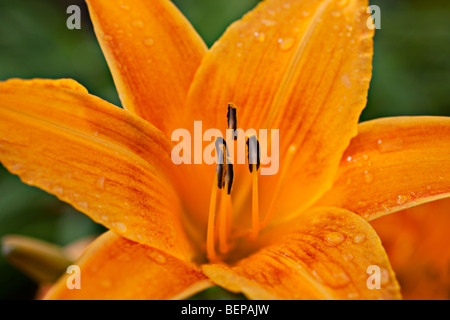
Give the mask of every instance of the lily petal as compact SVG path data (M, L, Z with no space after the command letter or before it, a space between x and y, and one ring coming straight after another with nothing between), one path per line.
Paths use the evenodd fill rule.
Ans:
M423 203L450 196L450 117L394 117L374 120L359 124L359 133L353 140L343 156L337 177L331 190L326 193L318 203L319 206L328 205L345 208L354 212L369 220Z
M381 239L386 250L401 287L402 294L405 299L443 299L448 300L450 296L450 276L449 272L450 258L450 247L446 244L450 242L449 228L450 224L450 197L411 208L373 221L372 225Z
M376 233L366 221L357 215L344 209L332 208L321 208L306 212L301 221L297 221L293 231L277 244L270 245L249 257L239 262L232 268L222 265L207 265L203 268L205 273L214 282L234 292L242 292L248 297L254 299L387 299L400 298L399 288L386 254ZM367 285L369 276L367 272L368 267L374 265L379 267L381 288L370 290Z
M138 0L87 0L89 10L98 39L111 71L123 105L126 109L135 113L153 124L164 132L170 137L172 130L177 127L176 120L181 118L187 92L195 72L207 48L203 41L187 20L179 11L171 1L163 0L142 1Z
M294 144L297 150L289 169L290 173L283 185L288 186L279 193L276 211L280 213L298 211L308 206L320 197L332 184L331 177L336 173L340 159L351 138L355 135L359 116L365 105L371 75L372 47L373 30L367 28L367 0L332 1L328 0L268 0L261 3L241 20L232 25L206 55L195 77L188 95L188 107L194 109L194 120L203 120L203 127L225 129L226 104L230 101L237 105L238 127L245 129L279 129L280 145L280 173L289 166L283 162L288 148ZM261 179L261 193L272 192L279 174L274 177ZM267 207L271 197L263 197L261 207Z
M68 274L62 277L44 299L75 300L124 299L183 299L211 286L211 284L198 268L156 249L130 241L111 232L107 232L96 240L77 263L80 269L80 289L68 289L67 283L71 281L72 274Z
M0 82L0 160L9 171L20 176L25 183L41 188L85 213L95 221L130 239L170 252L176 256L183 257L190 252L187 239L184 234L180 216L182 211L178 198L170 182L171 178L167 174L170 170L170 144L162 133L140 118L87 93L86 89L72 80L14 80Z

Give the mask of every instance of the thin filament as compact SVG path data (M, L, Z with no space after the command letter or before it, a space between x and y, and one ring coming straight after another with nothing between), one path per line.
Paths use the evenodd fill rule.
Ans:
M207 256L210 262L214 262L218 260L215 248L214 234L215 232L215 216L216 206L218 178L216 174L215 176L212 189L208 219L207 234L206 246Z

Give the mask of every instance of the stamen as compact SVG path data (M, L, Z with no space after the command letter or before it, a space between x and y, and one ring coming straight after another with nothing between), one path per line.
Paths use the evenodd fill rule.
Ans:
M221 197L221 208L220 212L219 231L219 249L222 254L226 253L229 251L228 240L227 241L228 233L228 225L227 227L228 221L228 203L227 199L229 196L226 192L222 192ZM225 189L229 188L228 187L228 183L225 183Z
M250 135L247 139L246 143L247 147L247 157L249 164L249 168L250 172L253 172L254 165L256 165L256 170L259 170L260 164L260 145L255 135Z
M234 104L230 102L228 105L228 110L227 114L228 126L229 129L233 129L233 139L236 140L237 140L237 130L236 132L237 126L237 117L236 108Z
M282 171L280 177L275 188L274 194L268 209L265 217L261 224L261 229L265 227L270 221L273 216L274 212L274 205L278 197L287 175L288 170L292 162L294 156L296 152L296 145L291 145L287 151L285 160L283 162L282 167L281 165Z
M251 235L253 239L257 239L260 228L259 223L259 207L258 184L258 172L260 164L260 151L259 142L254 134L248 137L246 142L247 146L247 154L249 165L249 169L252 174L252 230Z
M208 219L207 234L206 246L207 256L210 262L214 262L218 261L215 249L214 233L215 235L215 220L216 204L218 184L218 175L215 176L212 189Z
M228 209L228 203L230 203L227 198L230 198L231 190L234 176L233 165L229 163L230 159L227 159L226 169L227 168L224 180L224 189L222 193L221 200L220 224L219 233L219 246L221 253L225 253L229 251L227 242L228 230L227 225L231 219L229 215L230 213Z
M213 262L218 260L217 254L215 250L215 220L216 210L217 190L223 188L221 199L221 207L218 224L219 249L221 253L225 253L229 251L227 239L228 235L228 225L231 225L231 217L228 216L229 212L227 204L229 203L228 198L230 198L234 175L233 166L227 150L226 143L223 138L218 137L215 142L217 161L216 174L214 180L213 188L211 196L207 232L207 256L210 261Z
M217 166L216 171L218 179L218 187L220 190L224 186L227 169L228 166L225 166L226 160L228 156L228 151L226 145L226 143L223 138L219 137L217 137L215 142L215 146L217 158Z
M229 163L227 163L226 166L227 169L225 175L224 184L224 188L226 191L228 195L230 195L234 177L233 164ZM230 161L228 158L227 161Z
M258 174L257 165L253 164L254 169L252 173L253 182L252 193L252 238L255 239L258 237L259 229L260 231L259 218L259 208L258 187Z

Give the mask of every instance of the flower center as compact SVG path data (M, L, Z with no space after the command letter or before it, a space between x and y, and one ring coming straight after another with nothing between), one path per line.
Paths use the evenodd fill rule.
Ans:
M230 251L229 238L232 227L232 214L231 193L234 175L233 166L232 162L229 157L226 141L222 138L218 137L215 142L216 153L217 157L217 166L211 194L210 205L208 219L206 248L208 259L212 262L216 262L220 260L220 255L225 255ZM253 134L246 137L246 144L247 158L250 172L252 175L252 226L250 233L253 240L257 239L260 229L260 224L258 200L258 172L260 165L260 146L256 136ZM237 127L236 109L231 102L228 106L228 128L232 129L227 137L228 141L237 139L236 127ZM220 203L218 212L216 212L217 196L218 191L221 190ZM218 219L216 219L216 213L218 214ZM216 249L217 245L218 251Z

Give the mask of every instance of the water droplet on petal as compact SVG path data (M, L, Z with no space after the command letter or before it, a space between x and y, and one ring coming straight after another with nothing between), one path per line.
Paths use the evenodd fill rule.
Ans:
M341 76L341 81L344 85L347 88L351 88L352 86L352 85L349 75L346 73Z
M97 181L97 185L102 189L104 188L104 185L105 177L101 176L103 177L99 177Z
M281 39L278 39L280 49L284 51L286 51L292 48L294 44L295 40L293 38L289 38L283 39L279 38Z
M365 171L364 174L364 179L366 183L372 183L374 179L372 174L371 174L367 171Z
M326 264L320 263L314 263L312 267L312 274L332 288L341 288L345 286L350 282L350 278L343 269L338 265L334 263L330 262Z
M262 33L256 32L254 33L256 34L254 34L258 42L263 42L265 39L265 34L261 32Z
M345 253L344 257L346 260L347 261L353 260L354 258L354 256L350 253L346 254Z
M263 24L267 26L272 26L277 24L276 21L266 19L262 19L261 22Z
M88 207L88 203L86 202L78 202L78 205L83 209L87 209Z
M392 152L396 151L401 150L403 149L403 145L404 143L402 138L398 137L399 138L393 138L388 141L390 142L383 142L381 139L377 141L377 147L380 152Z
M353 239L353 242L356 244L363 242L366 238L367 237L363 234L357 234L359 235L355 235Z
M334 11L336 12L331 12L332 17L335 17L336 18L341 16L343 14L339 11Z
M119 233L125 233L127 229L126 225L120 222L117 222L110 224L117 229Z
M138 28L142 28L144 27L144 23L140 20L137 20L132 22L132 26Z
M110 41L114 38L110 35L107 35L107 34L103 36L103 39L107 41Z
M54 194L62 195L63 193L63 188L59 186L55 186L52 191L53 191Z
M345 236L341 233L337 232L329 232L325 238L327 246L336 246L340 244L345 240Z
M154 40L152 38L148 38L144 40L144 45L149 47L153 45L154 45Z
M166 263L167 261L166 257L162 254L156 251L153 251L149 253L150 260L151 259L158 264L160 264L161 265Z
M388 270L384 268L382 268L381 271L381 284L382 286L386 286L390 281L390 276Z
M407 196L398 195L398 201L397 199L398 204L403 205L401 204L407 203L405 202L409 199L408 198Z

